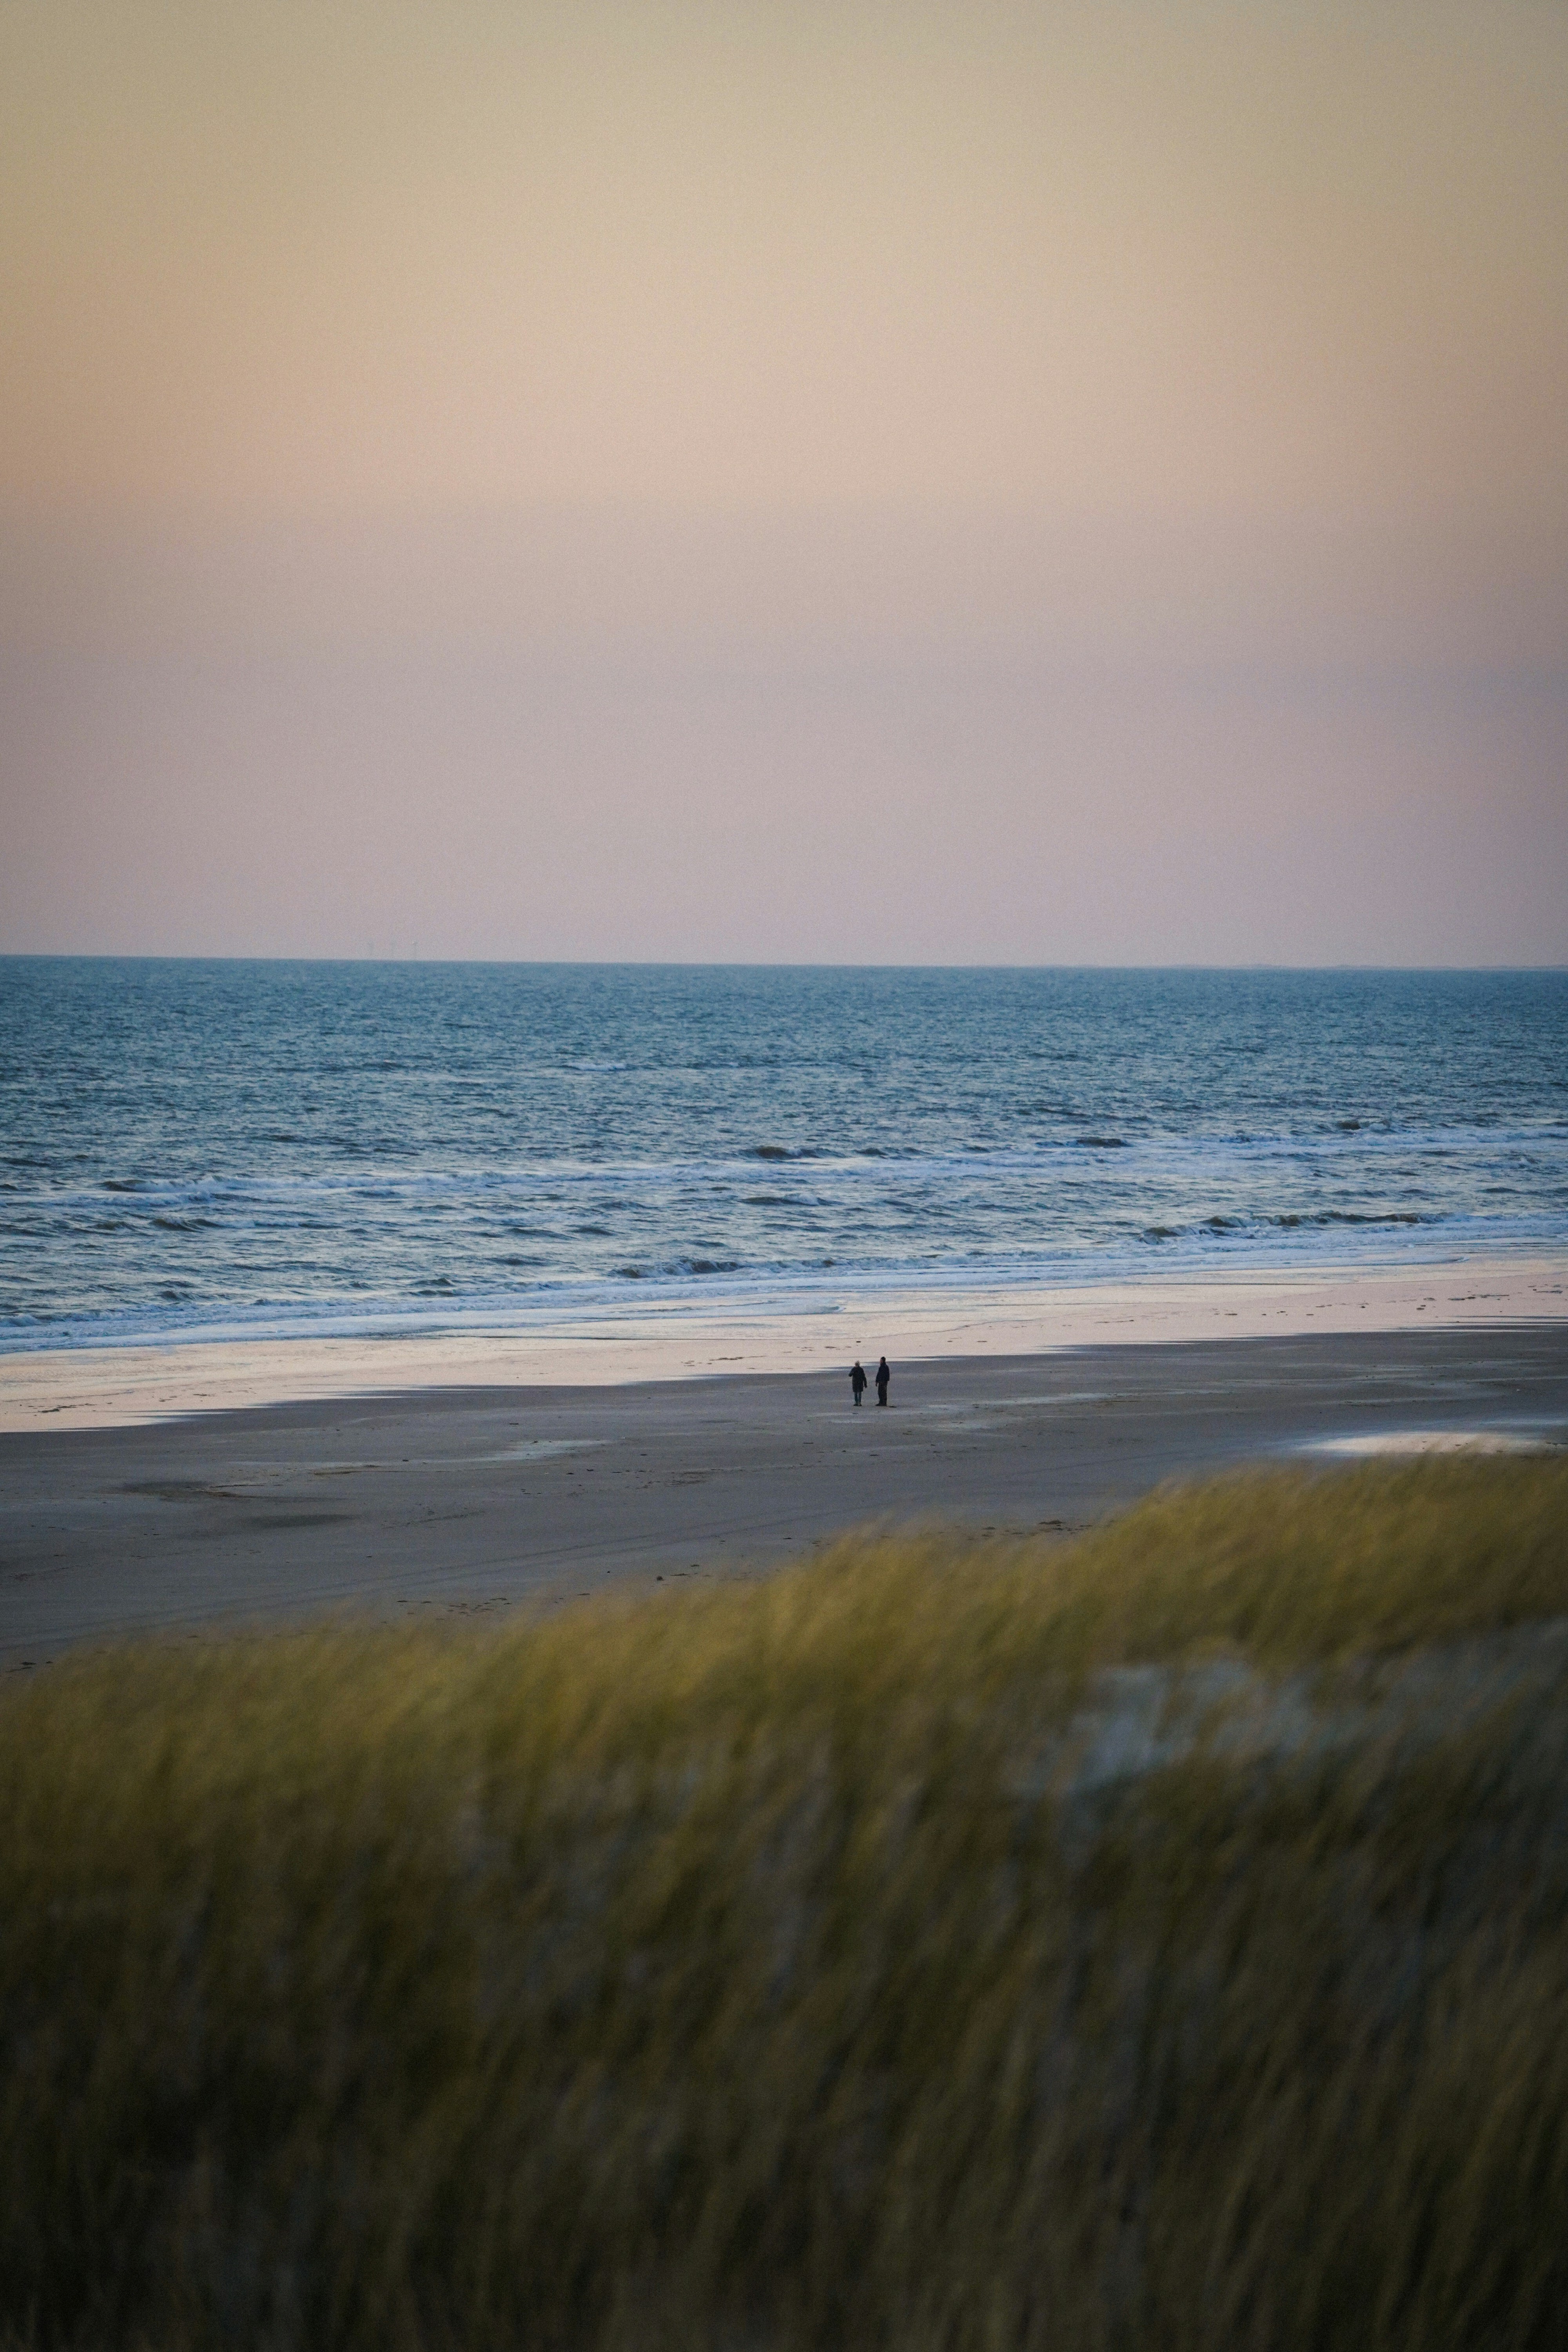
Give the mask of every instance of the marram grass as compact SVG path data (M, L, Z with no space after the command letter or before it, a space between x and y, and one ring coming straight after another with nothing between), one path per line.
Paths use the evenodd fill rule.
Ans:
M348 1629L127 1648L64 1664L0 1702L0 2338L35 2347L700 2347L723 2352L1131 2347L1555 2347L1568 2293L1568 1464L1458 1462L1170 1491L1073 1546L868 1536L767 1582L564 1612L480 1637Z

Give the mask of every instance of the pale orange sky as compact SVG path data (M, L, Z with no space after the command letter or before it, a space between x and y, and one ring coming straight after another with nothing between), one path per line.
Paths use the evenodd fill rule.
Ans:
M687 5L0 0L0 949L1067 961L1559 961L1568 958L1568 12L1543 0L1472 5Z

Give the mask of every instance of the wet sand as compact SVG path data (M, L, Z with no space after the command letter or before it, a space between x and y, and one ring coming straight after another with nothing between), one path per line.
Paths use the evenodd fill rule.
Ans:
M624 1383L491 1385L274 1403L138 1425L31 1425L0 1433L0 1669L34 1671L73 1644L144 1632L184 1632L345 1609L395 1619L422 1612L471 1615L618 1587L673 1591L686 1580L763 1570L857 1523L946 1517L974 1528L1076 1529L1165 1478L1289 1457L1331 1462L1337 1449L1463 1440L1568 1443L1568 1320L1069 1347L1050 1352L897 1361L890 1409L852 1408L844 1370Z
M829 1298L759 1291L742 1298L623 1306L563 1323L512 1312L495 1328L273 1337L237 1335L153 1346L70 1347L0 1356L0 1431L121 1424L307 1400L524 1385L576 1386L816 1371L887 1353L894 1362L1026 1356L1113 1342L1167 1343L1317 1332L1415 1331L1439 1325L1482 1327L1568 1317L1568 1260L1560 1253L1266 1274L1252 1271L1074 1286L843 1290Z

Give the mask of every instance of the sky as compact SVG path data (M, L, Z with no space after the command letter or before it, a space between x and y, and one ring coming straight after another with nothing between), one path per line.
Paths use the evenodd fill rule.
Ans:
M1513 963L1568 961L1568 11L1553 0L0 0L0 951L1017 963Z

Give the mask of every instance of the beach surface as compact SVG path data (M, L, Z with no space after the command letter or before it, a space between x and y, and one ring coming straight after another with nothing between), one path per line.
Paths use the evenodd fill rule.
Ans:
M595 1334L190 1348L14 1358L0 1365L7 1412L0 1440L0 1668L31 1672L80 1642L305 1618L325 1611L468 1616L613 1589L676 1590L684 1579L762 1571L855 1524L945 1518L978 1528L1077 1529L1163 1480L1281 1458L1312 1461L1443 1445L1531 1446L1568 1443L1568 1287L1561 1264L1517 1262L1298 1282L1261 1281L984 1299L846 1304L837 1314L679 1333L652 1318ZM895 1366L890 1409L852 1408L846 1367L886 1350Z
M506 1328L283 1338L226 1337L161 1344L47 1349L0 1356L0 1432L122 1426L279 1403L443 1390L643 1383L847 1369L856 1356L905 1362L1031 1355L1115 1343L1147 1344L1331 1332L1392 1332L1568 1319L1568 1257L1532 1255L1323 1271L1036 1288L980 1286L756 1296L700 1308L686 1302L558 1324L521 1316Z

